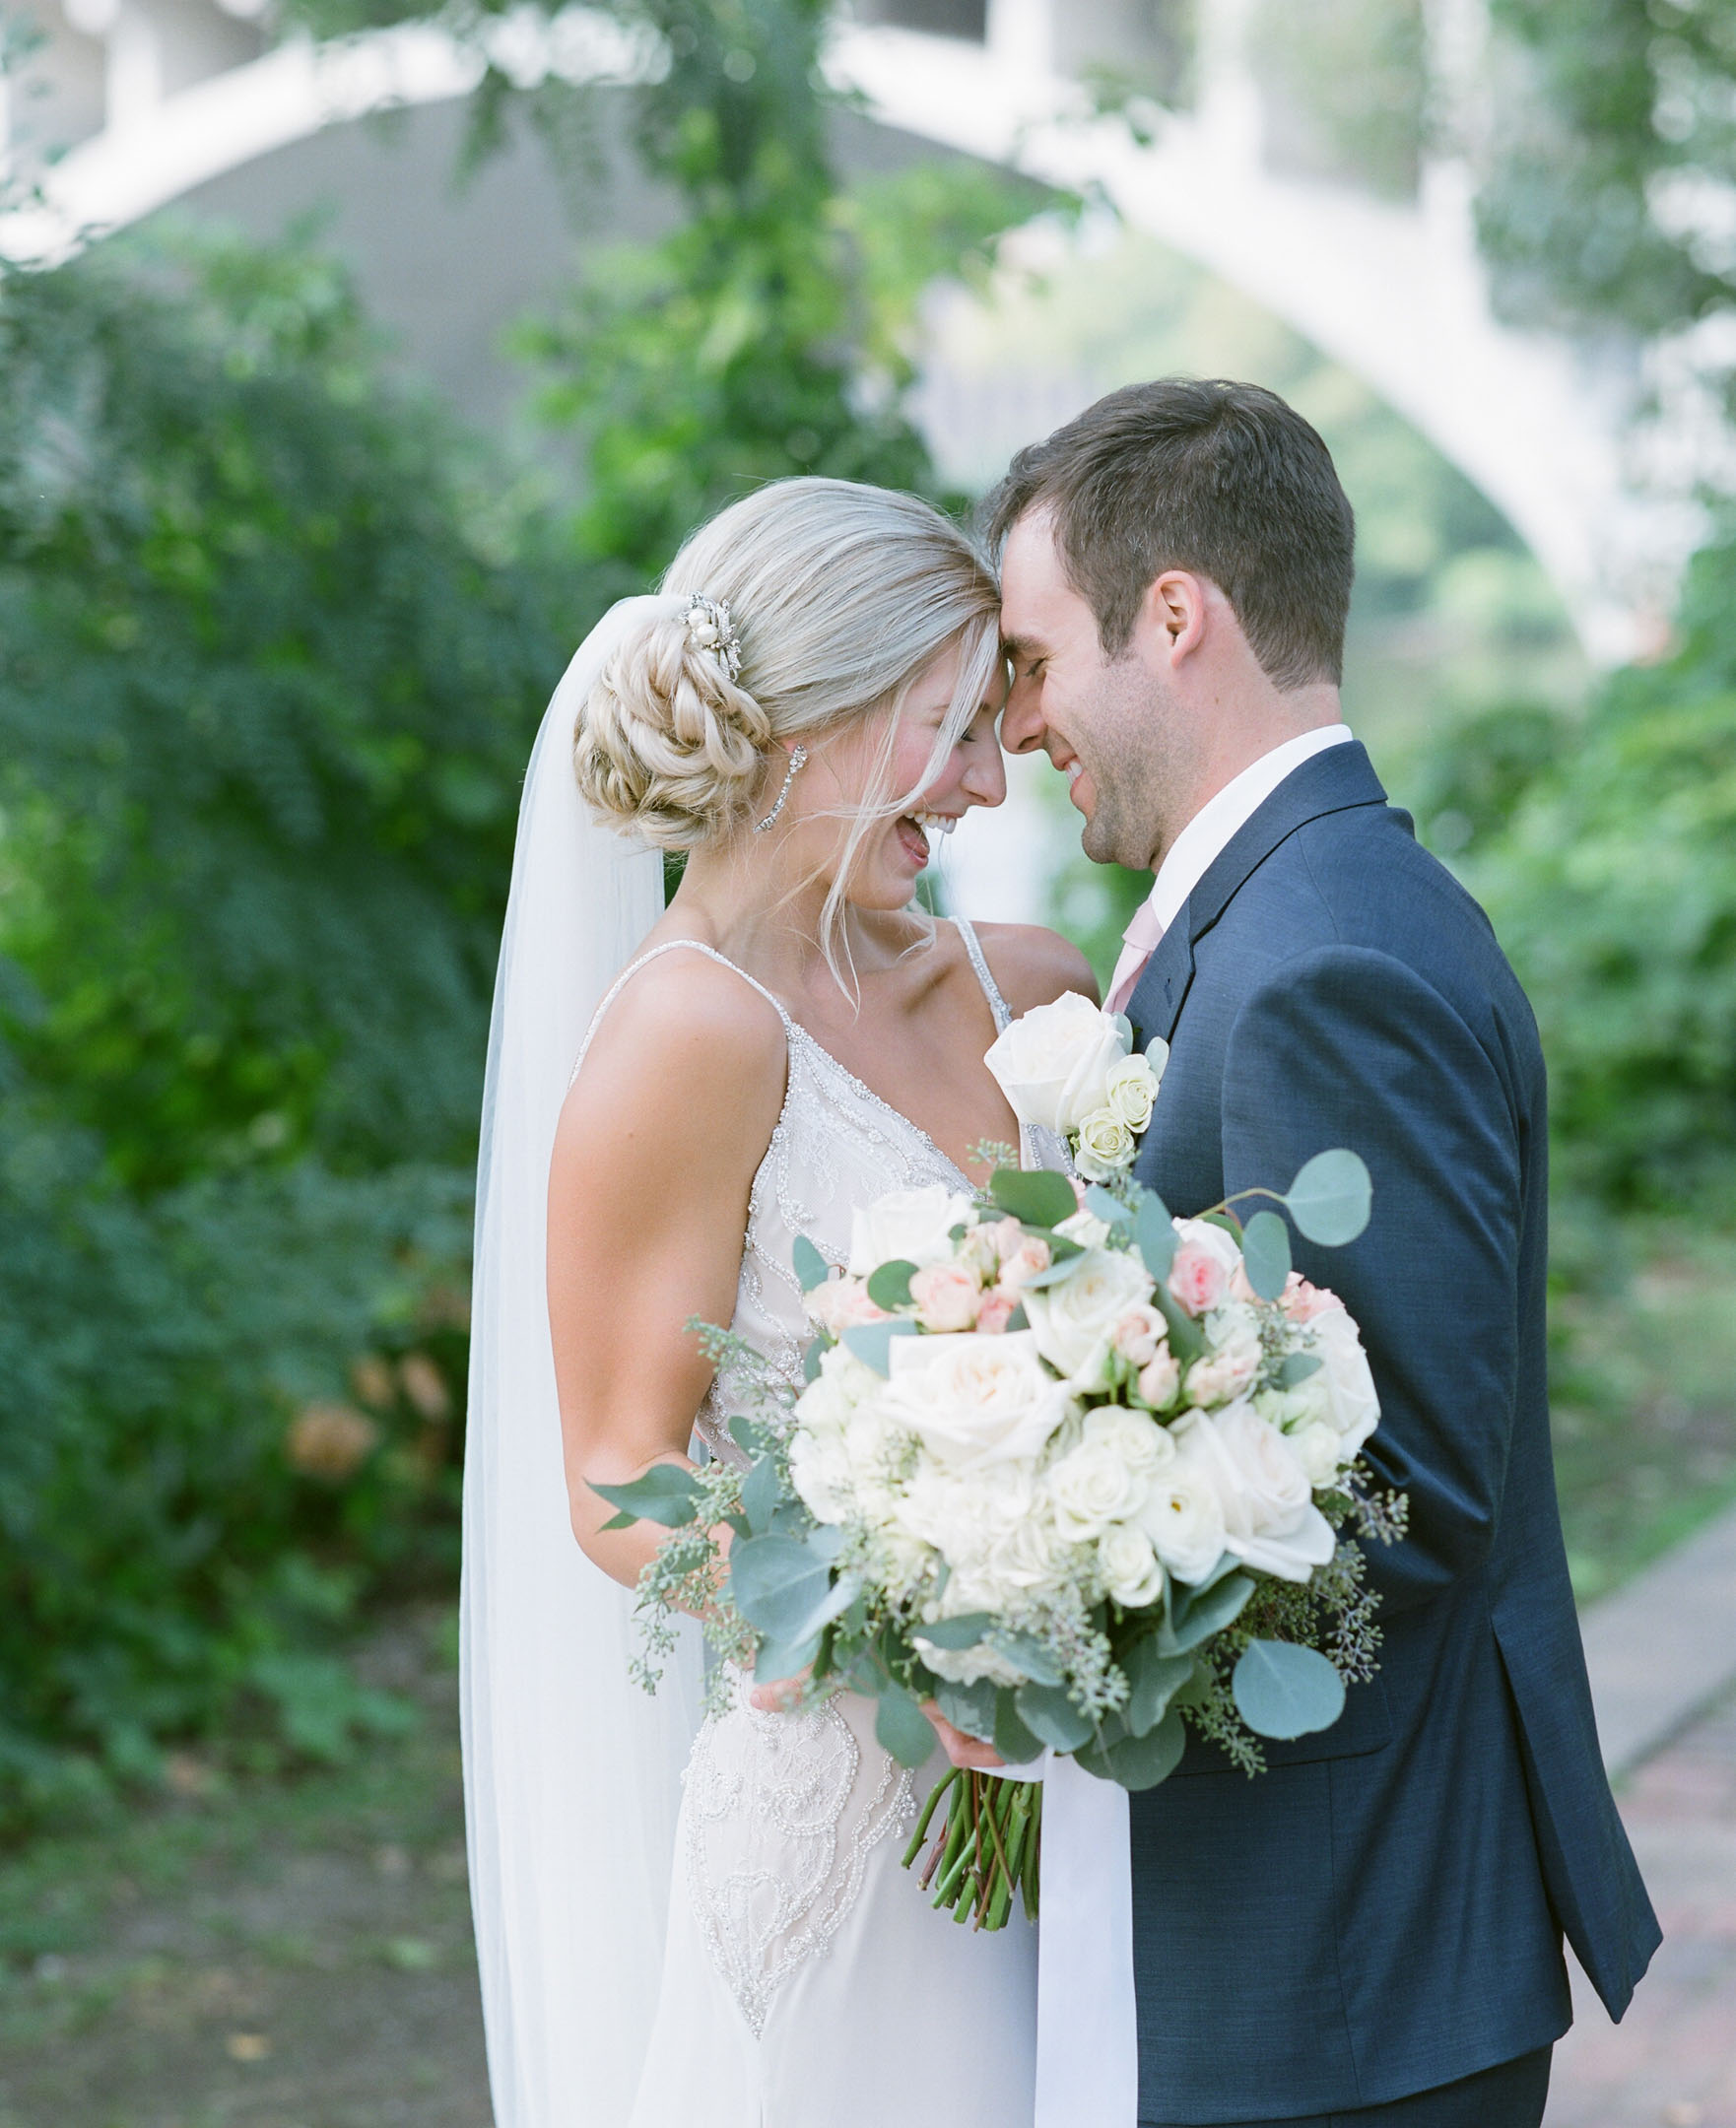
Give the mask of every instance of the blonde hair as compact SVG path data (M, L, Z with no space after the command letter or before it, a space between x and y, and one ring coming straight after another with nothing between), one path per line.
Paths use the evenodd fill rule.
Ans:
M733 682L715 654L693 640L681 616L648 624L617 649L581 707L574 732L574 765L581 794L599 816L662 847L687 849L728 839L750 825L773 751L883 708L889 712L877 793L853 812L835 898L867 827L900 808L889 788L893 720L907 689L950 643L963 639L958 686L923 782L935 772L983 700L998 659L998 592L991 570L966 534L938 510L910 495L832 479L800 478L770 484L726 508L690 536L667 569L662 590L726 603L741 645L740 671Z

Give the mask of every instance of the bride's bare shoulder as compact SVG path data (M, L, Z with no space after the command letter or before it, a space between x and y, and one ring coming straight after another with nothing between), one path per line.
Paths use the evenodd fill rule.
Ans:
M1079 992L1098 1003L1099 985L1089 962L1077 946L1056 932L1040 926L1009 924L979 924L975 927L1001 991L1015 1017L1069 991Z
M588 1109L606 1113L616 1133L643 1122L664 1144L706 1136L722 1128L730 1138L752 1134L762 1120L768 1134L782 1097L786 1040L781 1017L767 997L738 971L698 951L674 950L660 954L631 974L604 1014L568 1097L568 1119L581 1118Z

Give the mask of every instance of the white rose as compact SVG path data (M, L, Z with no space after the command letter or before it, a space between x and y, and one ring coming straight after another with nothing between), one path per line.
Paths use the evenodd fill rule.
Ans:
M1126 1519L1137 1511L1149 1490L1152 1465L1130 1466L1116 1441L1100 1436L1087 1438L1051 1466L1045 1479L1059 1536L1067 1542L1090 1542L1098 1539L1110 1523Z
M1291 1442L1244 1401L1216 1414L1201 1414L1188 1428L1182 1453L1197 1454L1218 1487L1226 1527L1226 1547L1251 1566L1288 1581L1304 1582L1332 1558L1337 1543L1332 1530L1314 1506L1307 1473Z
M1376 1427L1379 1415L1378 1398L1357 1326L1351 1316L1341 1308L1322 1312L1312 1319L1313 1350L1323 1363L1319 1375L1309 1381L1323 1379L1329 1416L1340 1436L1340 1457L1347 1462L1353 1459Z
M1166 1572L1146 1532L1135 1524L1121 1523L1106 1529L1098 1542L1098 1561L1105 1591L1114 1601L1128 1609L1141 1609L1157 1601L1163 1593Z
M1081 1209L1056 1225L1055 1232L1076 1241L1084 1248L1100 1247L1107 1240L1110 1230L1109 1223L1089 1210Z
M890 1349L891 1375L881 1407L887 1416L915 1435L940 1460L957 1467L1035 1457L1067 1414L1068 1390L1044 1371L1034 1332L987 1334L968 1333L893 1340Z
M1311 1487L1318 1490L1332 1486L1336 1481L1340 1465L1340 1436L1329 1422L1317 1421L1290 1430L1286 1436L1305 1471Z
M1157 1557L1176 1579L1192 1584L1203 1579L1217 1563L1226 1547L1226 1529L1220 1493L1211 1473L1196 1450L1190 1450L1186 1441L1179 1441L1174 1459L1161 1472L1140 1512L1139 1523L1150 1539Z
M1005 1030L986 1053L985 1061L1019 1119L1064 1134L1077 1130L1086 1116L1102 1105L1108 1071L1127 1053L1128 1037L1120 1027L1079 993L1068 992L1046 1005L1034 1008Z
M1049 1517L1033 1513L1009 1529L996 1540L975 1570L985 1586L994 1592L994 1600L986 1607L996 1611L1008 1610L1035 1589L1057 1586L1065 1577L1064 1543Z
M950 1230L957 1225L973 1223L974 1212L968 1194L949 1191L944 1182L886 1193L867 1207L853 1210L848 1271L853 1277L866 1277L885 1262L903 1260L918 1266L949 1260L955 1252Z
M1133 1308L1150 1301L1153 1282L1135 1256L1118 1250L1093 1249L1080 1257L1070 1275L1056 1284L1021 1296L1041 1356L1082 1392L1106 1386L1106 1367L1116 1328Z
M1160 1075L1145 1056L1129 1055L1111 1067L1105 1079L1105 1104L1135 1133L1142 1133L1149 1125L1160 1083Z
M1130 1165L1137 1148L1134 1132L1112 1107L1103 1106L1089 1113L1079 1125L1074 1160L1078 1171L1091 1180L1107 1181Z

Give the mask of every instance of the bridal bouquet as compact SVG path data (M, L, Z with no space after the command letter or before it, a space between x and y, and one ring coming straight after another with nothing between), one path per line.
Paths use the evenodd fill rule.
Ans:
M1358 1535L1389 1540L1403 1527L1403 1497L1372 1494L1357 1455L1378 1421L1376 1397L1356 1326L1335 1297L1292 1272L1287 1222L1269 1207L1240 1220L1234 1202L1182 1220L1118 1171L1114 1188L1002 1166L976 1196L939 1186L895 1192L857 1210L847 1265L837 1272L804 1239L795 1256L815 1333L798 1392L729 1333L698 1325L746 1411L731 1424L746 1466L658 1467L632 1486L600 1489L628 1521L648 1516L673 1530L640 1585L654 1649L675 1608L700 1611L720 1653L764 1681L797 1677L873 1696L883 1747L913 1767L934 1749L924 1701L1018 1765L1050 1748L1129 1789L1155 1786L1178 1763L1189 1724L1251 1773L1263 1766L1259 1742L1327 1727L1342 1711L1346 1682L1371 1676L1378 1639ZM948 1812L924 1870L938 1902L998 1928L1017 1889L1035 1912L1041 1789L1030 1781L955 1772L933 1792L905 1860L915 1862L943 1798ZM1367 1224L1370 1185L1362 1161L1342 1149L1311 1159L1276 1201L1310 1240L1343 1244ZM713 1531L733 1531L721 1584Z

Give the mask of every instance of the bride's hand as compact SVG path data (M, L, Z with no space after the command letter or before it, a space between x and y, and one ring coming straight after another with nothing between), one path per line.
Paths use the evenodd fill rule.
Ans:
M800 1703L811 1676L812 1668L810 1663L792 1677L750 1688L749 1696L752 1704L757 1710L767 1712L785 1712L794 1710Z
M993 1746L960 1730L946 1719L934 1700L922 1701L922 1710L935 1730L950 1762L954 1766L979 1769L1003 1766L1006 1762Z

